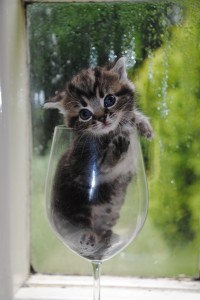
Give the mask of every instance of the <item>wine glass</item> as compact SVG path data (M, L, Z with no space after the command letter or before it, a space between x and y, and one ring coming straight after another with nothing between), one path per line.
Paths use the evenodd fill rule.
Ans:
M112 179L113 168L116 168L117 164L113 167L108 168L102 176L102 167L99 167L99 161L98 144L100 139L90 138L84 135L77 138L77 134L72 129L66 128L64 125L55 127L52 144L47 175L45 191L47 216L50 226L58 238L75 253L91 262L93 267L94 283L94 300L100 300L100 267L102 262L109 259L121 251L133 241L140 231L144 224L147 215L148 205L148 194L142 154L136 128L130 134L132 145L128 149L130 158L127 167L127 172L120 174L117 179ZM107 184L108 180L112 180L111 184Z

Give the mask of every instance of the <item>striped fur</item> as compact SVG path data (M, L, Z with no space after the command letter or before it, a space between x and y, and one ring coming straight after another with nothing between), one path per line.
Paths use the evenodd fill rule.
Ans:
M65 125L78 131L86 131L95 136L100 136L117 129L121 128L126 125L137 126L139 133L150 139L152 138L153 134L148 118L135 109L135 86L128 80L125 68L125 62L124 58L120 58L116 63L103 68L99 67L83 70L67 83L65 89L52 98L50 102L45 103L45 108L54 108L59 109L64 116ZM84 107L90 110L92 114L92 118L86 122L79 118L79 113ZM104 100L107 95L114 95L116 98L116 104L112 107L105 109L104 104ZM105 127L105 119L108 121ZM104 125L102 122L104 119Z
M133 84L128 80L125 67L125 61L122 57L115 64L102 68L98 67L91 69L83 70L67 84L65 90L54 97L51 102L46 104L46 108L57 108L64 114L65 124L74 129L76 134L71 148L61 158L57 167L54 183L52 201L52 208L55 225L61 236L65 236L65 240L76 252L90 259L102 259L106 257L106 253L112 244L114 236L112 228L118 220L121 208L124 202L127 187L136 170L137 158L135 151L135 143L134 136L131 132L133 127L137 127L140 133L148 138L152 138L152 130L147 117L135 109L135 89Z

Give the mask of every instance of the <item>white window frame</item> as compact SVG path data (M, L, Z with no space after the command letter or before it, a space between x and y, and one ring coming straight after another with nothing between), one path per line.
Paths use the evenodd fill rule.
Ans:
M32 2L67 2L66 0L60 1L40 1L0 0L0 7L0 176L0 291L0 300L49 300L92 299L92 277L48 276L38 274L30 275L30 172L31 150L31 124L28 77L27 48L25 9L25 4ZM177 298L195 300L199 299L200 289L199 282L195 282L188 279L179 280L165 279L149 279L102 277L102 299L119 300L133 299L142 300L173 299Z
M0 0L0 87L1 91L0 108L0 299L4 300L8 300L12 299L15 292L22 284L29 274L30 254L30 187L31 129L30 131L31 122L28 95L28 77L27 54L25 26L25 16L23 3L19 0Z

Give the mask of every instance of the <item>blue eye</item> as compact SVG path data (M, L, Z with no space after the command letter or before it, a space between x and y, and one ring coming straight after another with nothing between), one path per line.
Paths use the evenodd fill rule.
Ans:
M89 120L91 118L92 114L92 112L90 110L86 109L82 109L79 113L80 118L83 120Z
M115 96L111 95L107 95L104 100L104 105L106 108L109 107L113 106L115 104L116 100Z

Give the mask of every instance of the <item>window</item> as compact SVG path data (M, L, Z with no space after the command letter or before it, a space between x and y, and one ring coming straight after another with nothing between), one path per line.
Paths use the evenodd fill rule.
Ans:
M154 141L149 144L142 140L150 193L150 206L148 220L141 234L131 246L116 257L104 264L102 272L109 275L150 276L198 276L199 244L199 212L198 198L199 184L198 151L199 143L197 138L198 126L196 115L200 113L198 101L199 77L196 63L199 58L197 47L199 42L198 27L199 12L186 1L134 2L128 3L55 3L34 4L27 6L29 30L31 94L33 131L33 175L32 228L32 258L33 268L39 272L67 274L90 274L88 263L73 254L58 241L51 232L46 222L43 206L44 198L44 185L52 133L55 125L63 122L56 111L45 111L41 108L45 100L54 95L56 91L62 89L65 83L79 70L90 66L101 65L122 55L126 56L129 76L135 83L139 94L138 105L151 119L155 132ZM193 5L199 6L194 0Z
M191 278L199 275L199 166L198 162L199 148L199 31L199 4L197 0L185 1L140 2L122 3L129 10L131 4L138 8L147 5L153 9L136 15L139 19L149 14L149 18L148 34L134 39L130 36L125 37L117 53L114 46L109 53L108 59L121 54L134 58L128 66L130 75L136 84L139 92L138 105L151 116L156 136L153 142L149 145L142 140L150 193L150 208L148 220L141 234L133 245L112 262L103 265L103 273L113 275L179 276L183 274ZM65 39L62 31L56 32L54 37L50 22L53 9L62 8L70 8L65 16L72 20L72 13L80 4L63 3L36 5L31 3L39 1L1 0L0 5L0 137L1 142L0 151L0 237L1 241L0 252L0 299L12 300L33 299L54 299L81 298L83 289L91 296L91 281L87 278L54 276L46 277L38 274L29 278L31 263L38 272L78 274L70 255L55 239L46 225L42 204L43 187L38 184L35 177L40 177L40 182L44 182L48 151L50 141L39 141L43 134L34 132L32 167L33 177L32 223L30 227L30 160L31 156L30 105L28 93L27 42L25 36L25 12L29 25L29 40L31 28L31 16L40 17L40 11L34 14L30 10L41 9L47 16L42 23L48 28L50 42L46 46L56 46L60 52L58 37ZM161 299L176 298L196 300L199 298L199 282L184 280L179 281L167 280L140 280L124 278L103 278L102 283L109 298L132 298L137 295L138 299ZM72 73L66 73L66 78L59 77L58 67L62 67L62 61L58 61L61 56L55 55L55 64L49 72L51 90L44 93L43 77L40 77L42 84L36 82L31 69L31 91L33 128L37 120L51 118L53 127L57 122L62 122L55 113L44 112L41 107L45 97L53 94ZM76 65L77 70L81 68L98 62L97 45L89 42L89 60ZM31 68L33 60L43 64L44 57L40 46L41 55L30 53ZM89 265L80 260L80 274L91 274ZM137 27L131 28L132 22L128 21L130 32L140 31L144 23L137 23ZM151 13L156 17L160 30L155 32L155 25ZM34 38L41 32L32 27ZM75 23L76 33L71 32L80 36L79 26ZM132 50L127 52L126 42L132 45ZM42 121L36 129L45 130ZM93 2L84 6L97 7ZM111 274L112 263L117 266ZM107 3L108 7L115 7L114 3ZM32 248L30 252L30 234L32 238ZM52 128L48 128L49 138L52 133ZM79 264L78 258L73 256L75 263ZM68 262L62 269L62 260ZM62 259L60 263L56 261L58 256ZM106 5L102 3L100 13ZM101 13L107 23L106 14ZM133 267L127 272L130 263ZM47 247L53 251L47 253ZM45 142L47 147L45 153L44 148ZM28 7L23 4L30 3ZM67 285L68 289L62 289Z

